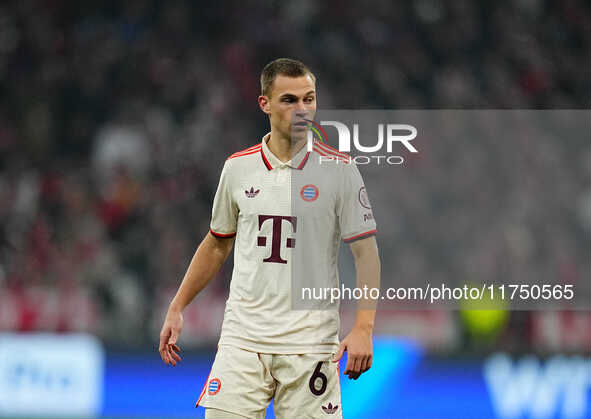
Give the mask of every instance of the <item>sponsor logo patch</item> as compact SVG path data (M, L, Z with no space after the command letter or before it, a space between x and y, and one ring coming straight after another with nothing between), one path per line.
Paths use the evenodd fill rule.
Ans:
M358 196L359 201L360 203L364 208L371 209L371 207L368 196L366 190L364 186L362 186L359 191Z

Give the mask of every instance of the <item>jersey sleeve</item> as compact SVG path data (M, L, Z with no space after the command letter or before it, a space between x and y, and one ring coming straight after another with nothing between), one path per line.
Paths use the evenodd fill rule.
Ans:
M338 209L340 230L342 239L347 243L376 234L377 230L371 207L362 177L355 163L351 163L344 166L344 173L342 179L341 195Z
M220 179L213 203L211 223L210 224L210 231L215 237L225 238L234 237L236 233L238 210L235 200L233 199L229 173L229 165L227 160L221 172Z

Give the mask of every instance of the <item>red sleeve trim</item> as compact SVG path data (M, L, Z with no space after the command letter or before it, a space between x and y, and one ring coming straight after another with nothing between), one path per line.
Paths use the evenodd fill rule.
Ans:
M326 152L330 154L338 155L346 159L350 159L352 157L346 153L339 151L339 150L332 147L326 143L322 142L315 142L314 145L315 145Z
M245 151L235 153L228 157L227 160L239 157L257 153L260 149L260 145L258 146L254 146L256 147Z
M216 237L221 238L230 238L235 236L236 235L235 231L234 233L225 234L221 233L218 233L214 231L210 228L210 233Z
M347 164L351 162L351 158L346 158L336 154L329 152L326 151L314 145L313 150L319 154L323 156L328 157L334 160L341 161Z
M376 234L377 231L378 230L375 229L362 233L356 235L348 238L347 238L342 239L346 242L350 242L356 239Z
M238 151L233 153L235 155L250 151L251 151L256 148L261 146L262 145L260 141L259 143L256 144L247 148Z

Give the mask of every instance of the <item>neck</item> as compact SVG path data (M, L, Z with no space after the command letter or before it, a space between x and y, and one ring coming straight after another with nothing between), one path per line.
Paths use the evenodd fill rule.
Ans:
M292 138L281 135L277 130L275 130L272 128L270 137L267 144L270 150L280 161L285 163L291 159L293 155L297 154L305 144L305 141L301 141L296 144L292 144Z

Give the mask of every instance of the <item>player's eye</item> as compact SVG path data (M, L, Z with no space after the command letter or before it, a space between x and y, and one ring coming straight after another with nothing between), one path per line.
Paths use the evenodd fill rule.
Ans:
M292 98L286 97L288 98L284 98L282 101L286 103L293 103L294 99Z
M312 103L314 101L314 97L308 97L303 100L307 103Z

